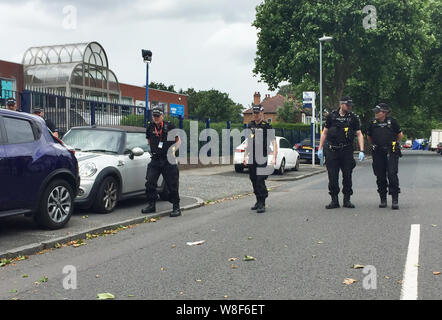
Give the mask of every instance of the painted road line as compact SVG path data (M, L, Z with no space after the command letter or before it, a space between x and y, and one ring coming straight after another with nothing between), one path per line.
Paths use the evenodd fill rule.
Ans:
M418 296L418 284L419 254L420 232L420 224L412 224L411 229L408 250L406 262L404 272L403 283L401 293L401 300L417 300Z

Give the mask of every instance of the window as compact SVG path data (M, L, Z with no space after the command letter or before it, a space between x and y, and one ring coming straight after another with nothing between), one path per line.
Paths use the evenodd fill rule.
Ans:
M126 149L132 150L133 148L138 147L142 149L144 150L142 151L149 152L150 150L150 146L148 145L145 133L127 133L126 138Z
M0 106L5 107L6 107L6 100L11 97L16 98L15 89L16 91L15 82L16 81L12 80L0 79Z
M289 144L288 140L284 139L281 139L280 142L280 148L291 148L290 143Z
M8 143L11 144L27 143L35 141L34 133L30 122L26 120L5 117L4 122L8 139Z

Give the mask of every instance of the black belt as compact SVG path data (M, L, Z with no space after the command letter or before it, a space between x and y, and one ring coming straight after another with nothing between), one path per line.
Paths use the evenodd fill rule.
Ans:
M342 143L338 145L334 145L328 144L329 149L333 150L331 151L341 150L347 147L352 146L352 144L344 144Z

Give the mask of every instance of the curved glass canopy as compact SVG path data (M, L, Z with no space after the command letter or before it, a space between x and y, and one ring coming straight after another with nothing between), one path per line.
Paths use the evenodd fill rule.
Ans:
M80 96L84 98L102 98L109 101L120 100L121 94L118 80L114 72L109 69L107 56L102 46L96 42L82 43L62 45L35 47L30 48L25 52L22 62L24 66L25 84L28 88L50 88L64 93L69 96Z

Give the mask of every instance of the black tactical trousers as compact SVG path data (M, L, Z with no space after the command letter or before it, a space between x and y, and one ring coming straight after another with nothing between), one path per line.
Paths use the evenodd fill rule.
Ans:
M167 159L161 160L152 159L147 168L146 177L146 190L147 198L149 203L154 203L157 199L158 196L157 191L157 185L160 174L162 175L168 189L169 193L169 201L173 204L179 204L180 200L179 195L179 175L178 166L170 164Z
M257 174L257 170L261 167L255 164L250 164L249 167L249 176L252 183L254 194L255 194L258 201L264 202L267 197L268 197L268 193L267 188L265 182L268 176L266 175L261 175ZM263 170L266 166L264 164Z
M344 195L348 195L349 196L353 194L352 185L352 172L356 165L353 154L353 146L344 147L340 149L332 150L327 146L325 149L326 163L326 167L328 171L329 185L329 194L333 196L337 196L340 192L339 181L339 172L342 171L343 179L343 187L342 191Z
M382 196L387 195L387 187L389 195L395 195L400 193L398 174L398 168L399 156L398 152L390 152L389 148L381 148L377 147L373 152L373 164L372 164L374 173L377 179L378 193Z

